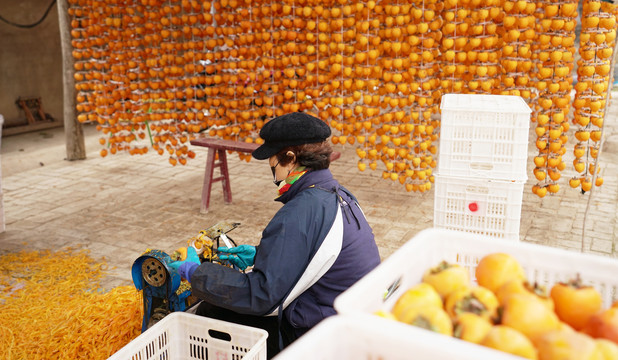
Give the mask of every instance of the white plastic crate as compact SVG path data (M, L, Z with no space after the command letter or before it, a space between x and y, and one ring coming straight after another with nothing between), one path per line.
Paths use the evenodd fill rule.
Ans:
M363 314L370 314L378 310L391 310L398 298L408 289L421 282L422 276L426 270L444 261L456 263L469 269L471 280L476 281L474 273L477 265L481 258L491 253L502 252L512 255L524 268L528 281L537 283L549 289L557 282L567 281L579 274L584 282L595 287L602 296L604 309L610 307L612 303L618 299L618 260L610 258L534 244L518 242L497 241L495 238L456 231L432 228L421 231L385 260L380 265L335 299L334 306L337 312L344 315Z
M519 235L524 181L509 181L480 178L445 176L436 173L434 187L434 227L461 231L492 236L501 239L519 241Z
M444 94L441 100L441 119L438 164L438 173L445 175L486 177L510 180L527 180L526 169L528 153L528 143L531 109L520 96L468 94Z
M183 312L173 312L164 318L132 341L107 360L186 360L190 359L245 360L266 360L266 339L268 334L265 330L236 324L187 313Z
M365 359L376 360L380 359L387 360L514 360L521 358L435 333L394 321L368 315L354 316L336 315L326 319L293 343L276 356L274 360L350 360Z
M472 281L476 283L475 273L476 267L481 258L491 253L502 252L512 255L524 268L528 280L545 286L549 290L555 283L570 280L579 274L584 282L595 287L602 296L604 308L608 308L618 297L618 260L610 258L587 254L528 243L499 241L491 237L449 230L432 228L421 231L386 259L376 268L335 299L334 306L339 315L351 317L372 317L384 321L389 321L371 314L379 310L391 311L395 303L404 292L422 281L422 276L426 270L444 261L458 264L468 269ZM469 344L455 338L436 334L391 320L391 324L382 326L372 325L386 337L393 336L396 348L407 355L409 359L417 359L410 347L416 346L416 341L431 343L430 334L443 337L442 344L437 349L441 354L431 358L437 360L466 358L501 360L511 359L512 356L473 344ZM368 337L354 334L359 339L355 344L361 348L365 347L364 341L371 341ZM461 349L459 356L451 356L451 349ZM404 341L410 341L414 344L409 347ZM401 359L394 354L392 359ZM380 357L367 357L362 358L376 359ZM493 356L486 356L488 350ZM428 334L423 335L418 332L423 331Z

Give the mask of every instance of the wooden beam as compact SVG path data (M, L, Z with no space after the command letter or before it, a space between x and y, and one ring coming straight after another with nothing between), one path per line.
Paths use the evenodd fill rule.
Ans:
M68 13L68 0L58 0L57 4L59 20L59 25L63 65L63 115L66 143L67 160L71 161L76 160L82 160L86 158L85 144L82 124L77 120L76 111L76 101L74 71L74 60L72 54L70 19Z

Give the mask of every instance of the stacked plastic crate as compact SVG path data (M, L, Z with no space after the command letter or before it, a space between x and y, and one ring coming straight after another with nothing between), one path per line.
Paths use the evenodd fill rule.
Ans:
M0 169L0 233L4 232L6 228L5 221L3 203L2 181L2 177L1 166ZM2 133L2 129L4 121L3 115L0 114L0 147L1 145Z
M520 96L465 94L447 94L442 97L441 106L441 130L437 173L435 177L434 227L450 229L487 235L507 240L519 240L519 233L523 190L527 177L526 167L528 154L528 140L531 109Z

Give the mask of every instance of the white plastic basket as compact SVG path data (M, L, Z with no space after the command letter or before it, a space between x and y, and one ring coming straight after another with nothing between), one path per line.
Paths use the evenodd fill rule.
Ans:
M486 177L509 180L527 180L526 169L528 154L528 141L531 109L520 96L469 94L444 94L441 100L441 116L438 173L445 175Z
M610 307L612 303L618 299L618 260L614 259L528 243L499 241L491 237L450 230L432 228L421 231L385 260L380 265L335 299L334 306L338 314L369 314L379 310L391 310L398 298L408 289L420 282L425 271L443 261L459 264L469 269L471 278L475 281L474 272L479 261L483 256L496 252L505 252L515 257L525 270L528 281L536 282L550 289L555 283L572 279L579 274L584 282L595 287L602 296L604 308Z
M492 179L446 176L436 174L434 187L435 191L434 198L434 227L461 231L492 236L501 239L519 241L521 210L525 181L507 181Z
M173 312L157 323L114 354L109 360L186 360L191 359L244 360L266 360L266 339L268 334L265 330L236 324L187 313L181 312Z
M324 320L277 355L274 360L355 360L359 359L410 360L516 360L521 358L435 333L394 321L372 316L347 316L335 315Z

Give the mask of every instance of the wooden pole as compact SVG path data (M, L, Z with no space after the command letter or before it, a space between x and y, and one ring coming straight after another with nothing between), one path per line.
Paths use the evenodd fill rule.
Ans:
M582 229L582 236L580 253L584 251L586 223L587 217L590 207L590 205L594 190L596 186L596 180L598 172L598 166L604 143L604 130L606 126L605 121L601 129L601 138L599 142L599 148L597 155L594 159L594 171L591 182L592 182L591 187L587 201L587 205L584 214ZM610 102L614 78L614 72L618 54L618 40L615 40L614 44L612 60L611 61L608 83L608 88L605 95L605 105L603 113L604 119L607 114L607 110Z
M76 112L75 79L74 81L74 62L72 52L70 29L70 21L68 13L68 0L58 0L57 4L59 20L59 25L63 65L63 116L67 154L66 159L70 161L77 160L82 160L86 158L85 144L82 125L77 119Z

